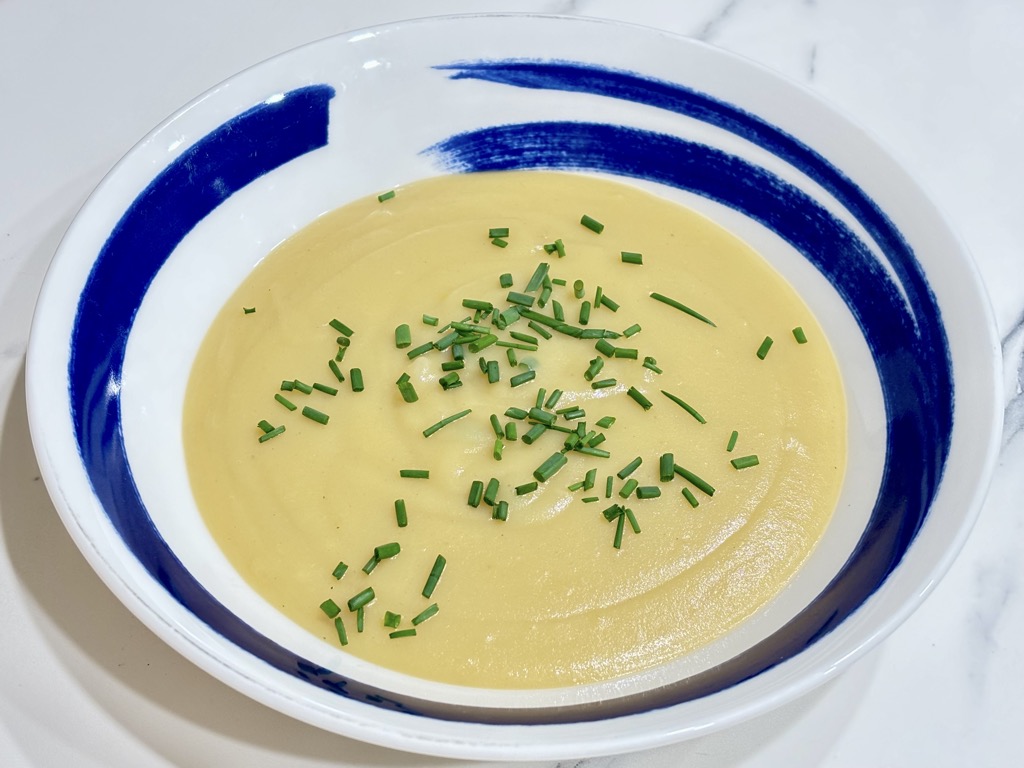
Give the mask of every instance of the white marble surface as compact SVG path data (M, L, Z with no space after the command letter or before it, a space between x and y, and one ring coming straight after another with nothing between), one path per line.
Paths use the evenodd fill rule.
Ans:
M561 0L522 2L315 0L288 3L271 0L183 0L161 4L106 0L1 0L0 5L0 766L402 766L450 764L371 747L317 731L257 705L199 671L156 639L105 590L67 536L42 486L29 443L23 386L24 355L33 304L43 273L64 230L93 185L133 143L180 104L251 63L310 40L369 24L434 14L492 10L536 11L618 18L692 35L750 58L814 89L875 134L942 208L974 254L989 289L1004 345L1007 420L1001 458L986 506L964 552L924 606L880 647L827 687L770 715L708 738L633 755L561 763L596 768L834 766L1020 766L1024 749L1024 509L1024 401L1020 380L1024 346L1024 61L1024 2L992 0L700 0L684 4L665 0Z

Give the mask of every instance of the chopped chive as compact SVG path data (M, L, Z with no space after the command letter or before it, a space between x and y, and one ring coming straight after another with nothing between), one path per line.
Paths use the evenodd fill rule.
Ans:
M535 378L537 372L533 370L529 370L511 377L510 380L510 384L513 388L519 386Z
M685 487L682 490L682 495L687 501L691 507L696 508L699 504L699 502L695 496L689 488Z
M617 474L620 479L624 479L634 472L642 463L642 457L638 456L621 469Z
M471 506L475 508L479 507L483 497L484 485L482 481L478 480L471 481L472 482L467 502Z
M504 436L507 441L518 441L518 430L515 422L507 422L504 427Z
M511 303L527 307L532 307L536 300L536 297L523 292L509 291L506 297L506 300Z
M507 247L508 243L506 239L496 237L491 239L491 244L498 247L503 248Z
M793 329L792 333L795 339L799 344L803 344L807 343L807 338L803 328L799 326Z
M346 348L351 345L351 340L348 336L342 335L336 338L336 343L341 347Z
M369 575L380 563L380 559L374 553L367 562L362 569L365 574Z
M330 369L339 382L344 382L345 378L340 368L335 361L332 359L328 361L328 365Z
M584 378L588 381L592 381L596 375L600 372L604 365L604 358L598 357L590 361L590 364L587 370L584 374Z
M714 327L717 327L715 323L697 311L675 300L656 292L652 292L649 296L660 302L664 303Z
M515 349L532 352L538 350L538 345L519 342L511 342L499 340L495 342L495 346L511 349Z
M608 522L616 519L624 514L624 508L619 504L615 503L603 510L602 509L602 514Z
M625 517L629 522L632 529L635 534L641 533L641 529L637 520L633 512L630 508L625 508L624 513Z
M593 301L593 306L596 308L601 306L602 302L603 294L603 290L602 286L598 285L595 291L595 297Z
M553 334L540 324L534 320L530 320L527 327L529 327L545 339L548 340L552 338Z
M506 356L510 365L514 367L518 366L518 360L516 356L514 348L506 348Z
M654 404L642 393L634 387L630 387L627 394L645 410L649 410Z
M462 382L457 371L453 371L443 376L438 379L438 382L441 387L445 391L462 386Z
M302 409L301 414L306 417L323 425L327 424L329 419L328 415L320 411L307 406Z
M411 346L411 332L409 324L401 324L395 328L395 344L396 348L406 348Z
M429 479L429 470L417 469L401 469L399 473L401 478Z
M341 362L344 358L346 353L347 347L339 347L339 348L334 358L335 362Z
M623 263L642 265L643 261L642 253L628 252L623 251L620 255Z
M737 469L743 469L755 466L759 464L758 456L754 455L750 455L741 457L731 460L733 467Z
M504 444L503 437L498 435L495 439L492 451L492 456L496 461L500 461L502 459Z
M578 320L581 325L585 325L589 323L591 311L591 304L588 300L581 303Z
M424 437L429 437L439 430L455 421L464 417L473 411L471 409L467 409L443 418L423 431Z
M476 354L499 340L494 334L486 334L470 342L467 347L470 352Z
M481 300L469 299L463 299L461 305L466 308L488 312L490 312L493 307L493 305L489 302Z
M535 480L515 487L515 492L517 496L525 495L538 489L538 484Z
M525 293L532 293L536 291L542 286L544 279L547 275L549 270L549 264L546 262L540 262L536 268L525 289Z
M320 608L327 617L332 619L339 615L341 611L340 607L335 602L333 599L328 599L320 604Z
M584 226L596 233L599 234L603 231L605 225L588 215L584 214L581 218L580 223Z
M526 419L528 415L528 411L520 408L510 407L505 411L504 415L510 418L521 420Z
M642 327L638 324L634 324L622 331L622 335L628 338L634 335L642 330Z
M738 439L738 431L734 430L731 434L728 442L726 448L727 452L732 452L734 449Z
M545 424L538 422L531 427L522 437L522 442L527 445L530 445L534 442L547 430L547 426Z
M586 416L586 413L584 409L578 407L574 407L569 409L563 409L562 416L565 420L569 421L582 418Z
M617 522L615 534L613 541L614 548L619 549L621 548L625 523L625 513L617 515Z
M555 248L558 258L562 258L565 257L566 253L565 247L563 242L560 238L555 240L553 244Z
M408 524L408 519L405 499L396 499L394 505L396 515L396 519L398 527L406 527Z
M508 288L512 286L514 281L511 273L503 273L499 278L499 286L503 288Z
M655 358L649 356L644 358L643 367L653 371L658 374L663 373L662 369L657 366L657 362Z
M347 337L351 337L354 332L353 330L343 323L335 318L330 321L329 324L333 329Z
M375 598L375 594L372 587L367 587L348 600L347 606L350 612L354 612L370 604Z
M585 294L585 285L583 280L578 279L574 281L573 288L574 298L581 299Z
M312 388L318 391L322 392L331 396L336 396L338 392L336 388L320 383L315 382L312 386Z
M609 297L607 294L602 294L599 304L609 309L613 312L615 312L619 309L620 305Z
M608 378L593 382L591 385L593 389L599 389L611 387L616 386L617 382L616 378Z
M606 429L612 426L616 421L615 417L610 416L606 416L599 419L596 423L597 426L602 429Z
M340 579L344 576L348 569L348 565L342 561L339 561L338 565L333 569L332 574L335 579Z
M356 618L357 632L362 633L364 629L365 608L361 606L356 609Z
M682 408L701 424L706 424L706 419L691 406L678 397L666 391L661 390L661 393Z
M437 614L439 610L437 603L433 603L420 613L411 619L411 622L415 627Z
M595 345L595 348L604 355L609 358L613 357L615 352L615 346L602 337Z
M346 646L349 642L344 624L340 615L335 617L334 618L334 623L340 646Z
M545 403L545 407L550 410L555 408L563 393L562 389L556 389L552 391Z
M615 347L613 353L613 358L630 359L638 359L638 350L634 348Z
M539 344L539 339L536 337L525 333L514 331L510 331L509 334L512 338L526 343L535 345Z
M488 238L503 238L509 236L509 227L496 227L494 228L490 228L488 232Z
M675 472L688 481L700 490L709 496L713 496L715 491L714 487L695 474L677 464L673 467Z
M397 386L402 397L406 403L412 403L418 401L418 395L412 383L407 379L405 380L400 380L397 382Z
M439 322L439 318L427 314L423 314L421 319L423 324L431 326L437 326Z
M293 411L297 409L297 406L287 399L278 393L275 393L274 399L287 408L288 410Z
M293 389L298 391L304 394L310 394L312 391L312 387L297 379L292 381Z
M350 371L350 383L353 392L361 392L365 390L361 369L359 368L352 368Z
M552 455L539 466L533 473L534 478L539 482L546 482L555 474L567 463L567 459L565 455L559 452Z
M390 190L378 195L377 198L379 202L384 202L393 198L394 198L396 193L395 190Z
M422 596L429 599L432 595L445 568L446 560L442 555L438 555L430 572L428 578L422 591Z
M608 475L606 479L605 488L605 498L611 498L613 489L613 485L614 479L612 475Z
M489 418L490 423L494 432L497 437L503 436L503 430L498 417L496 414L491 414Z
M393 631L388 634L390 639L398 639L416 636L417 632L416 628L408 628Z
M552 278L551 281L553 285L566 286L567 282L564 278Z
M247 315L247 314L251 314L256 312L256 308L254 307L243 307L243 313Z
M281 382L280 389L283 391L293 391L295 388L295 384L294 380L285 380Z
M397 542L391 542L375 547L374 552L375 559L382 560L392 558L396 556L400 553L400 544Z
M546 426L550 427L556 420L557 416L539 407L534 407L529 410L528 414L529 418Z
M610 452L602 449L595 448L591 446L586 447L580 447L575 450L582 454L602 458L610 458Z
M583 490L590 490L595 486L596 480L597 468L591 468L586 474L584 479Z
M500 486L500 481L496 478L492 477L488 482L483 495L483 501L489 506L494 506L497 500L497 496Z
M670 452L661 455L659 462L659 479L663 482L667 482L672 480L674 475L674 454Z
M399 627L401 623L401 615L389 611L385 611L383 622L384 626L394 629Z
M260 436L259 435L258 441L261 443L265 442L279 435L285 431L285 425L281 425L275 428L274 428Z
M773 343L772 337L766 336L757 350L756 354L759 359L764 360L768 353Z
M537 301L538 307L544 307L547 303L551 296L552 292L552 287L549 285L545 285L542 290L541 294Z
M492 512L492 519L502 521L506 521L508 517L508 502L504 500L500 500L495 506Z
M661 489L656 486L639 486L636 490L637 499L647 499L659 497L661 496Z
M561 321L565 321L565 316L564 309L561 303L556 300L552 301L552 313L555 319Z
M628 498L638 486L639 482L636 480L631 478L625 482L619 492L619 496L623 498Z

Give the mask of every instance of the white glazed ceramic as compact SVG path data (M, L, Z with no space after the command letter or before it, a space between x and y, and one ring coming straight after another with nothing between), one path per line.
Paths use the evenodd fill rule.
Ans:
M1000 417L997 393L998 345L983 290L967 255L922 193L869 137L812 95L756 66L699 43L657 31L606 22L519 16L480 16L407 22L323 40L242 72L182 109L137 145L99 186L68 231L47 277L33 326L27 373L29 415L40 466L55 504L84 555L117 596L164 640L216 677L284 713L347 736L416 752L475 758L538 759L618 753L663 744L719 729L783 703L822 683L884 637L918 605L957 554L979 506L995 456ZM489 691L426 683L360 662L295 626L263 601L237 576L205 529L189 490L179 432L186 377L204 332L228 295L271 248L320 214L359 197L435 174L507 167L551 167L610 175L696 207L752 243L791 281L819 317L836 351L849 398L850 452L848 477L833 525L793 585L754 618L707 649L641 676L593 686L541 691Z

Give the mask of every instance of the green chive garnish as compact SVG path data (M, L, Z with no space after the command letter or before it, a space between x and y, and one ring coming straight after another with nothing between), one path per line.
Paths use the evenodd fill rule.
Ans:
M803 328L798 326L793 329L792 332L795 339L799 344L803 344L807 343L807 338Z
M695 310L675 300L653 291L650 296L656 300L673 307L695 318L716 328L716 324L706 317Z
M442 555L438 555L428 577L422 592L422 596L429 599L432 595L445 568L446 560Z
M588 215L584 214L581 218L580 223L584 226L596 233L599 234L603 231L605 225Z
M439 318L427 314L423 314L421 319L423 324L431 326L437 326L439 322Z
M619 496L623 498L628 498L638 486L639 482L636 480L631 478L625 482L619 492Z
M417 632L416 628L408 628L406 629L396 630L389 633L389 639L398 639L416 636Z
M773 343L773 340L770 336L766 336L757 350L756 354L759 359L764 360L768 353Z
M491 239L492 245L503 248L507 247L508 243L506 239L496 237Z
M513 387L517 387L529 381L533 380L536 376L536 371L532 370L529 370L516 375L510 378L510 385Z
M656 486L639 486L636 490L637 499L647 499L659 497L661 496L661 489Z
M442 428L457 420L462 418L471 413L472 409L466 409L450 416L443 418L423 431L424 437L429 437Z
M680 398L666 391L662 390L661 393L682 408L701 424L706 424L706 419L692 407Z
M548 429L547 425L540 422L537 422L523 435L522 442L527 445L531 445Z
M429 479L429 470L417 469L400 469L400 477L404 478Z
M508 288L512 286L514 281L511 273L503 273L499 278L499 283L500 287L504 288Z
M304 394L310 394L312 391L312 387L297 379L292 381L292 388Z
M612 426L616 421L615 417L610 416L606 416L599 419L596 423L597 426L602 429L606 429Z
M563 241L560 238L555 240L553 244L558 257L559 258L565 257L566 253Z
M340 368L335 360L332 359L328 361L328 366L339 382L344 382L345 378Z
M375 598L375 594L372 587L367 587L348 600L347 606L350 612L354 612L370 604Z
M397 542L391 542L375 547L374 555L377 560L389 559L398 555L400 551L400 544Z
M689 488L684 487L682 490L682 494L687 501L691 506L691 507L696 508L699 504L699 502Z
M728 442L726 448L727 452L732 452L737 442L738 438L738 431L734 430L731 434Z
M297 406L287 399L278 393L275 393L274 399L287 408L288 410L293 411L297 409Z
M361 369L357 368L352 368L350 371L350 383L353 392L360 392L364 391L364 384Z
M539 466L533 473L534 478L539 482L546 482L563 467L567 464L567 459L565 455L560 452L552 455Z
M617 517L617 521L616 530L613 542L614 548L619 549L621 548L625 523L625 513L620 513Z
M275 428L274 428L260 436L259 435L258 441L261 443L265 442L279 435L285 431L285 425L281 425Z
M353 335L354 331L342 322L336 319L332 319L329 323L330 326L339 333L343 334L344 337L350 337Z
M246 314L251 314L256 312L256 308L254 307L243 307L243 313Z
M621 261L624 263L642 265L643 261L642 253L628 252L623 251L621 254Z
M342 561L339 561L338 565L333 569L332 574L335 579L340 579L344 576L348 569L348 565Z
M495 228L490 228L488 232L488 238L494 238L498 237L503 238L509 236L509 227L497 227Z
M614 378L609 378L593 382L591 386L594 389L599 389L611 387L615 386L617 384L617 380Z
M695 474L677 464L675 464L674 471L703 492L709 496L713 496L715 491L714 487Z
M393 198L394 198L396 193L395 190L390 190L378 195L377 198L379 202L384 202Z
M301 414L306 417L323 425L327 424L329 419L328 415L320 411L307 406L302 409Z
M411 332L409 324L401 324L395 328L395 344L396 348L406 348L411 346Z
M758 456L754 455L750 455L741 457L731 460L733 467L737 469L743 469L755 466L759 464Z
M334 619L334 623L339 642L341 646L346 646L348 642L347 632L341 617L337 615Z
M328 617L333 619L340 614L341 610L339 606L332 599L328 599L320 604L320 608Z
M633 324L622 332L623 336L628 338L634 335L642 330L642 327L638 324Z
M620 479L624 479L634 472L642 463L642 457L638 456L621 469L617 474Z
M653 371L658 374L664 373L657 365L657 362L655 358L649 356L644 358L643 367Z
M437 614L439 610L437 603L433 603L416 616L412 618L411 622L415 627Z
M508 517L508 501L502 500L495 505L492 515L492 519L502 521L506 521Z
M547 275L549 270L549 266L547 262L540 262L536 268L525 289L525 293L532 293L537 291L543 284L544 280Z
M439 378L438 381L439 385L446 391L450 389L456 388L462 385L458 372L454 371Z
M580 308L578 320L581 325L585 325L589 323L591 311L591 303L588 301L583 301Z
M483 497L484 485L482 481L474 480L471 485L468 500L469 505L475 508L479 507Z
M397 628L401 623L401 615L386 610L382 621L384 625L390 628Z
M396 519L398 527L406 527L408 524L408 519L405 499L396 499L394 504L396 515Z
M654 404L642 393L634 387L630 387L627 394L645 410L649 410Z
M625 516L629 522L632 529L635 534L639 534L641 531L639 524L633 512L630 508L625 508L624 511Z
M515 487L515 492L517 496L525 495L538 489L538 484L535 480Z

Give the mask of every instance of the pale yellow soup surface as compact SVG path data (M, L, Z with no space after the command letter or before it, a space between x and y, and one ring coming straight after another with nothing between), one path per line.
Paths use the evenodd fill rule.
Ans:
M318 607L328 597L340 604L349 642L344 651L408 674L463 685L516 688L560 686L600 681L648 669L706 645L752 615L783 589L820 539L836 504L845 468L847 410L837 365L822 330L800 297L756 252L718 225L688 209L622 183L577 174L518 172L441 177L403 186L391 200L363 199L325 215L273 250L229 300L204 340L189 381L184 420L186 454L194 494L210 531L237 570L268 601L309 631L338 646L334 623ZM608 358L597 379L616 378L615 387L594 390L583 374L598 353L594 342L556 333L547 341L520 320L507 328L540 337L538 352L517 350L517 369L497 345L466 355L460 386L446 391L437 383L451 349L411 358L395 344L395 326L409 323L413 347L441 338L444 324L473 314L460 304L467 297L508 307L498 276L509 272L521 292L541 261L556 283L543 313L551 316L558 301L568 322L578 326L582 301L593 301L598 285L620 308L595 307L587 327L622 331L637 322L643 330L609 343L637 350L638 359ZM532 481L533 471L562 446L565 434L550 429L532 444L505 439L501 460L495 460L491 413L507 424L506 408L534 406L540 389L564 391L554 408L583 407L587 428L604 432L609 459L569 452L567 464L537 491L518 497L514 488ZM499 479L498 500L508 501L507 521L494 520L490 506L467 504L471 482ZM643 461L630 477L663 491L657 499L621 498L619 471L638 455ZM711 497L678 475L666 483L659 479L659 457L664 453L715 487ZM280 392L300 409L292 412L274 400L284 379L337 386L338 394ZM391 639L384 612L401 614L400 630L433 602L439 612L417 626L416 636ZM613 547L616 525L601 513L615 502L633 510L641 532L626 524L620 548ZM368 585L376 591L361 634L345 602ZM338 351L335 317L354 331L340 368L347 380L339 382L327 363ZM364 574L376 546L398 541L402 552ZM675 298L715 322L713 326L649 297L653 291ZM448 562L431 599L420 594L438 554ZM472 413L427 437L421 432L440 419L470 407ZM395 381L408 372L420 400L406 404ZM490 384L478 365L478 357L499 361L500 382ZM490 227L509 227L507 248L490 243ZM662 394L662 389L686 401L706 420L704 424ZM260 419L287 430L261 444ZM570 491L592 467L598 470L596 487ZM508 380L530 366L537 378L513 389ZM304 405L329 415L326 426L300 415ZM584 213L606 225L601 235L579 224ZM408 526L397 526L395 499L406 501ZM731 459L756 454L758 465L736 470ZM406 468L429 469L430 479L399 478ZM352 391L351 368L361 368L366 389ZM633 386L653 404L647 411L626 393ZM642 253L643 265L622 263L621 251ZM542 248L558 239L566 246L563 259ZM755 354L767 335L775 340L763 361ZM351 566L340 581L331 575L339 560ZM802 326L809 341L797 344L791 330ZM584 300L573 296L577 278L585 282ZM603 431L594 424L607 415L617 420ZM694 509L681 493L688 487L700 504ZM441 319L435 328L421 321L424 313ZM739 435L732 453L725 450L734 429ZM655 357L660 374L641 364ZM530 425L517 420L519 438Z

